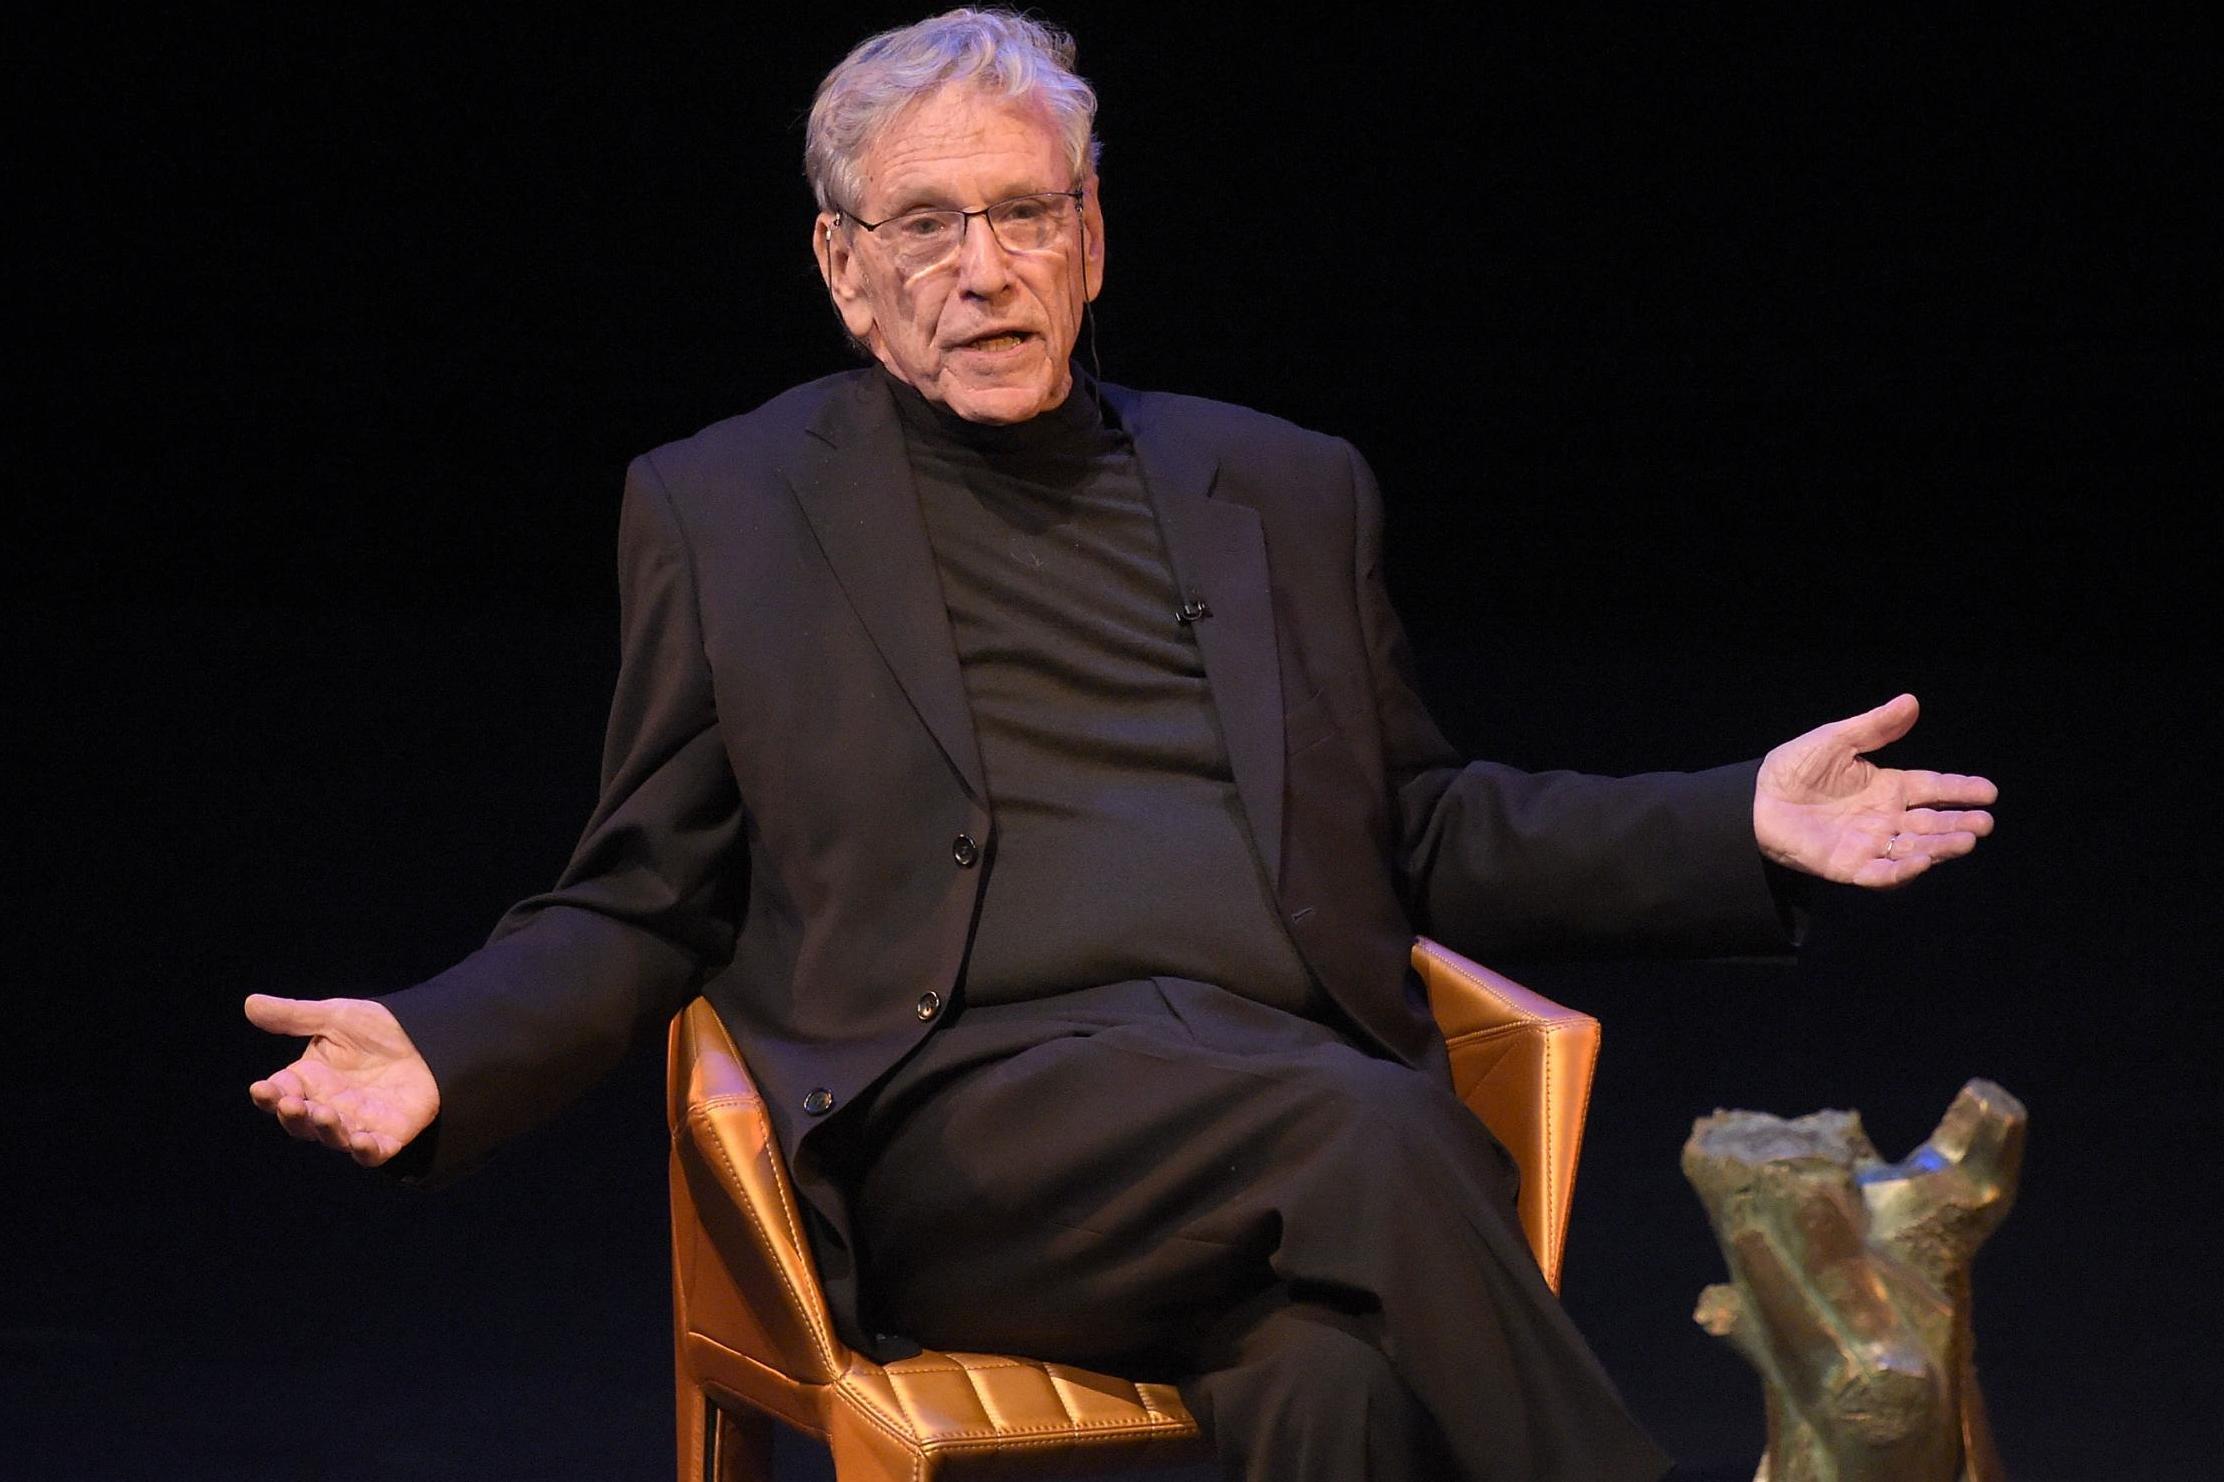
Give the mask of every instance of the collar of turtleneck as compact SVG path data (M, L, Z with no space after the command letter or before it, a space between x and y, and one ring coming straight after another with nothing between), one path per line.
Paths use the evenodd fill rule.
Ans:
M1089 455L1100 449L1107 431L1095 386L1078 367L1074 368L1071 388L1061 404L1021 423L991 424L968 421L941 405L929 402L915 389L877 366L875 373L888 389L906 433L925 447L947 452L961 450L990 455L1021 454L1038 456Z

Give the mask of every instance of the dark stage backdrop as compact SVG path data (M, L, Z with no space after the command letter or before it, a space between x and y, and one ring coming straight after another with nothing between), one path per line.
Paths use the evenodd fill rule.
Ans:
M2216 1133L2215 701L2195 581L2214 562L2192 514L2215 490L2214 30L2115 10L2044 28L1836 7L1416 24L1347 13L1318 27L1077 3L1056 7L1102 90L1110 276L1097 336L1107 376L1252 404L1355 439L1383 476L1395 585L1445 727L1479 754L1607 771L1713 763L1913 688L1927 712L1903 758L1997 777L2001 830L1978 856L1895 898L1828 901L1801 965L1501 964L1604 1018L1608 1042L1577 1213L1566 1300L1641 1413L1679 1455L1750 1463L1761 1443L1757 1385L1687 1314L1720 1263L1675 1159L1693 1117L1717 1107L1859 1106L1888 1156L1918 1141L1965 1077L1991 1075L2028 1100L2034 1120L2024 1199L1980 1262L1978 1330L2004 1451L2021 1479L2189 1476L2215 1455L2214 1271L2199 1210ZM13 689L7 1149L13 1278L0 1302L0 1473L48 1477L659 1478L670 1468L661 1112L648 1059L452 1192L418 1195L286 1140L251 1111L243 1087L285 1054L239 1019L242 994L381 992L438 971L556 871L589 804L614 649L611 539L625 460L847 361L807 261L799 125L815 80L859 34L912 13L875 5L579 19L307 5L218 21L72 11L18 35L33 124L10 215L20 251L11 620L31 672Z

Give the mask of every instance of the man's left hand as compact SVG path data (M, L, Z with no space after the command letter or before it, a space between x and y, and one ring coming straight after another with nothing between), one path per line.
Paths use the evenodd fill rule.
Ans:
M1821 726L1771 750L1760 767L1754 801L1754 832L1764 855L1783 866L1829 880L1874 888L1899 886L1927 870L1934 862L1968 853L1994 826L1986 807L1996 801L1997 787L1983 776L1878 767L1863 756L1906 735L1919 715L1915 696L1904 694L1866 713Z

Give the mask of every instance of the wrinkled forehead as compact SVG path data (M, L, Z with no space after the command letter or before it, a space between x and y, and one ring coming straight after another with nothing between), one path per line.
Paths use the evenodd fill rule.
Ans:
M1071 188L1074 172L1063 134L1050 112L1037 99L1006 97L955 83L925 94L890 114L857 157L863 198L857 208L869 218L927 206L977 207L1014 195Z

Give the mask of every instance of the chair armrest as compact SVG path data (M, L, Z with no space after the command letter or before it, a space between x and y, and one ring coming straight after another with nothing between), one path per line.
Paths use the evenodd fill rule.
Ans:
M1572 1193L1600 1039L1596 1019L1556 1003L1428 939L1419 938L1411 955L1448 1048L1455 1091L1513 1156L1521 1172L1518 1206L1523 1229L1549 1285L1559 1287Z
M847 1369L851 1353L834 1333L796 1200L768 1114L744 1063L711 1003L698 997L671 1022L668 1062L668 1123L671 1131L675 1314L683 1344L690 1333L771 1368L783 1379L806 1384L829 1383Z

